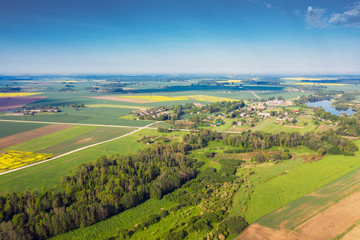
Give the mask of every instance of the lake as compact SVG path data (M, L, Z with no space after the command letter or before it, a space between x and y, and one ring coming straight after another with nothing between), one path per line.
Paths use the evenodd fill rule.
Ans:
M322 107L324 110L329 112L334 115L338 115L338 116L342 113L347 113L345 114L350 115L356 112L351 109L345 109L347 110L339 109L335 108L331 106L332 102L331 100L323 100L321 101L320 101L308 103L305 105L310 106L316 108Z

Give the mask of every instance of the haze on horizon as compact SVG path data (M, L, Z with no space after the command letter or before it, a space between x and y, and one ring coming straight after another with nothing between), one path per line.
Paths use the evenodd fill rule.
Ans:
M339 1L313 0L277 0L273 1L253 0L131 0L106 0L102 1L68 0L59 1L37 0L1 0L0 5L0 73L13 73L17 74L34 73L198 73L309 74L360 74L360 1L348 0Z

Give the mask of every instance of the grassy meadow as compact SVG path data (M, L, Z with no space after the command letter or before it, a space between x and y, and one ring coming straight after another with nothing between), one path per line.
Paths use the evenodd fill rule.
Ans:
M294 125L285 125L274 123L276 122L280 122L273 118L266 119L255 125L255 127L251 128L251 130L256 131L262 131L270 133L287 132L298 132L302 134L307 133L305 132L310 132L314 131L317 127L317 125L315 125L311 119L303 117L299 117L297 118L298 122ZM305 126L304 123L308 123Z
M328 206L337 202L341 199L360 189L359 183L360 183L359 175L360 169L356 169L341 177L319 188L307 195L301 197L293 201L281 208L259 219L257 222L263 225L273 228L279 228L281 223L283 222L282 228L293 229L306 220L316 212L322 211L322 210L327 208Z
M359 157L360 153L356 151L355 156L332 155L325 157L319 161L308 163L294 163L293 167L290 166L294 160L289 160L285 161L285 165L277 165L271 166L267 169L262 169L261 166L253 168L254 173L249 179L252 183L253 187L251 189L252 193L250 199L246 199L247 203L247 210L244 216L248 222L252 223L261 217L283 206L292 201L317 189L331 182L360 167ZM234 201L234 206L240 201L246 201L238 197L237 201ZM360 141L355 142L359 148ZM239 214L234 210L233 214Z

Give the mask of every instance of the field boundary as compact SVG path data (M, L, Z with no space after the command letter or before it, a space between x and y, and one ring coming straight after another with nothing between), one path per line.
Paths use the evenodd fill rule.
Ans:
M151 129L155 130L159 128L157 127L148 127L154 124L164 122L162 121L157 121L142 127L134 126L114 125L93 124L91 124L73 123L53 122L35 121L15 120L10 120L0 119L0 122L10 122L35 123L40 124L38 123L47 124L56 124L65 125L84 126L89 126L108 127L128 128L135 128L142 129L146 128L147 129ZM200 130L196 129L177 129L169 128L170 130L177 131L187 131L189 132L194 131L196 132ZM237 132L233 131L220 131L214 130L218 132L229 133L233 133L238 134L243 132L241 131Z
M142 128L144 127L133 126L115 125L98 124L94 124L76 123L72 123L54 122L38 121L34 121L16 120L10 120L0 119L0 122L11 122L28 123L33 123L52 124L69 125L73 125L78 126L76 125L83 126L89 126L106 127L111 127L128 128ZM147 126L157 123L158 122L155 122L148 125ZM155 128L153 129L158 129L156 128Z
M15 169L9 170L5 172L0 173L0 176L3 175L18 171L19 170L25 169L36 165L42 164L46 162L52 161L61 157L63 157L76 152L89 148L106 143L114 141L133 134L141 130L145 129L149 129L149 125L150 126L154 124L158 122L156 122L147 125L143 127L136 127L139 128L131 132L112 139L93 144L83 147L73 150L55 157L38 162L21 167ZM127 127L130 128L132 127Z

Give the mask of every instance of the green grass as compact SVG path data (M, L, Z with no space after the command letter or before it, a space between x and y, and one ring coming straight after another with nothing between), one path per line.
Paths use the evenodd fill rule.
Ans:
M108 104L90 104L92 105L87 105L87 107L94 108L120 108L135 109L142 108L139 106L132 106L124 105Z
M286 99L293 99L298 97L301 96L305 95L305 96L309 95L309 93L303 92L291 92L283 91L281 92L257 92L257 95L261 97L266 99L272 97L276 97L281 96L285 98Z
M45 126L46 126L46 124L30 123L24 123L6 122L0 122L0 138L5 137L19 133L35 129Z
M171 124L170 124L166 122L158 122L160 123L156 123L152 125L150 126L152 127L157 128L161 128L159 127L164 128L171 128L172 127Z
M209 152L222 153L224 149L227 149L232 148L227 145L226 146L223 142L211 141L206 148L199 149L191 152L190 156L194 157L200 161L204 162L204 164L201 168L201 170L203 170L209 167L211 167L219 170L221 167L220 162L219 164L219 159L213 158L209 158L205 156L205 152Z
M136 142L140 135L148 135L156 134L157 130L143 130L141 131L115 141L103 144L77 152L45 163L0 176L0 191L19 192L27 190L40 190L44 186L51 188L58 187L59 181L61 177L69 175L76 166L86 162L90 162L97 159L99 157L105 155L134 153L148 145ZM124 129L124 134L130 131L129 129Z
M131 109L119 108L85 108L78 111L72 108L64 108L63 112L50 114L39 114L32 116L7 116L1 115L0 119L15 120L36 121L55 122L74 123L97 124L113 125L136 126L143 126L147 125L153 121L135 121L124 119L120 119L119 117L126 115L130 113Z
M303 196L288 204L283 208L273 212L265 216L258 220L259 224L274 228L279 228L280 224L287 229L293 229L317 212L321 211L325 208L337 202L351 193L360 189L360 180L358 177L360 173L360 169L357 169L341 177L318 189L308 195Z
M0 192L6 191L11 192L22 192L26 190L41 190L42 186L46 186L48 188L58 188L61 177L71 174L74 168L80 164L93 161L104 155L114 155L118 154L123 155L134 153L149 146L143 143L135 141L145 136L163 136L172 137L174 142L185 133L183 132L174 132L167 134L157 132L157 130L146 129L120 139L83 150L42 164L19 170L15 172L6 174L0 176ZM123 128L123 135L131 131L132 130Z
M87 126L73 126L73 127L66 129L47 135L30 140L19 144L8 147L7 150L29 151L32 152L40 152L40 150L59 144L65 141L86 133L95 129L99 127Z
M213 129L216 131L227 131L231 126L232 128L232 123L231 119L225 119L225 124L223 125L217 126Z
M251 128L252 130L257 131L262 131L271 133L286 132L297 132L302 133L311 132L315 130L317 126L313 124L312 120L308 118L304 117L301 117L297 118L298 122L295 127L291 127L291 126L287 127L283 125L274 123L278 121L274 118L272 118L266 119L258 123L256 123L255 127ZM309 123L305 126L303 125L304 121L305 122Z
M149 226L146 230L141 231L137 231L132 235L130 239L164 239L165 234L169 232L169 230L177 226L185 225L189 220L192 216L199 216L201 212L200 208L196 206L190 206L192 207L187 207L169 215L168 217L162 218L160 222L154 224ZM199 233L193 233L187 236L187 239L198 239L203 234ZM182 229L187 228L184 226Z
M73 231L63 234L57 236L53 238L53 240L72 239L80 240L99 239L107 239L118 236L118 232L130 228L152 214L160 213L161 209L167 210L176 205L175 203L163 199L161 200L153 200L151 199L133 208L116 215L106 220L100 222L88 227L84 228L77 229Z
M334 155L328 156L317 162L302 164L288 170L286 174L282 174L268 178L268 180L263 181L254 188L254 192L248 202L248 209L245 215L246 219L249 223L252 223L261 217L271 212L304 195L309 193L322 186L360 167L360 163L359 159L360 153L356 152L355 156L350 156ZM359 148L360 145L360 141L355 142ZM269 168L268 172L273 171Z
M50 145L49 147L38 150L39 152L52 153L58 155L83 147L99 142L115 138L129 132L131 129L121 128L97 127L91 127L93 128L80 135L74 137L70 139L65 140L57 144Z

